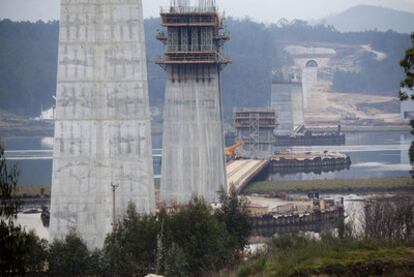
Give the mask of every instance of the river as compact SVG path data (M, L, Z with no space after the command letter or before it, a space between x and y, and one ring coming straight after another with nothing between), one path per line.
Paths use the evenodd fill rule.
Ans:
M410 165L408 155L408 151L412 137L409 132L354 132L346 134L346 145L342 146L306 147L294 147L293 150L302 151L322 151L326 150L335 151L339 151L348 154L351 158L352 163L351 168L333 172L311 173L295 173L289 174L273 173L266 177L269 180L302 180L325 179L356 179L390 177L404 177L409 176ZM19 179L21 185L50 185L52 172L52 158L53 138L49 137L32 137L14 137L4 138L1 143L4 144L6 151L6 157L9 163L17 163L21 172ZM160 173L162 150L161 151L162 140L161 136L155 136L153 139L154 174L156 179L160 178Z
M343 178L347 179L370 178L375 178L391 176L409 176L410 165L408 155L408 150L412 137L408 132L363 132L347 134L347 141L346 145L338 147L296 147L292 150L311 151L330 150L343 152L351 156L352 164L350 168L340 171L317 174L313 173L299 173L288 175L274 173L267 177L273 180L285 179L290 180L328 179ZM53 139L49 137L11 137L2 140L7 152L6 156L9 163L17 163L21 171L20 180L21 185L31 185L36 184L51 185ZM48 238L48 230L42 225L39 214L19 214L18 222L28 229L35 229L38 235L43 238ZM155 178L159 178L161 159L161 136L153 137L154 168ZM348 214L358 214L359 203L354 200L360 196L350 195L345 195L345 209ZM337 194L329 197L339 197Z

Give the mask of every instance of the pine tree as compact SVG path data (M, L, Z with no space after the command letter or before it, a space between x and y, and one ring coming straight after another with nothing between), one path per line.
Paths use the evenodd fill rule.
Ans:
M186 259L185 252L184 254L183 250L174 243L173 243L170 248L167 252L167 254L165 258L165 276L168 277L184 277L188 276L187 266L188 266Z

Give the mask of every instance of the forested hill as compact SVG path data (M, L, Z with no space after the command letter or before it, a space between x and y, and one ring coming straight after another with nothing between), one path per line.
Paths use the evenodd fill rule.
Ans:
M41 22L34 23L26 22L15 23L8 20L4 20L0 22L0 109L4 109L22 114L35 114L39 112L42 105L46 107L50 106L53 102L52 95L55 94L57 70L58 40L58 22L45 23Z
M233 63L224 69L222 79L223 97L225 114L228 119L234 107L251 107L268 105L270 98L272 68L288 65L293 61L281 51L288 44L312 42L357 45L370 44L374 50L386 53L387 58L381 61L376 60L368 56L361 62L362 70L358 73L336 72L334 83L336 91L372 93L396 93L402 74L398 63L410 41L408 35L389 32L340 33L330 26L311 26L302 21L286 22L268 26L247 20L236 20L229 17L226 22L232 40L226 44L225 54L233 59ZM37 115L42 107L49 107L53 102L52 97L55 93L58 43L58 22L43 23L15 22L4 20L0 22L0 108L26 115ZM162 69L151 62L162 53L162 44L155 39L156 30L160 28L158 17L145 20L150 95L151 105L162 105L164 90L164 75Z

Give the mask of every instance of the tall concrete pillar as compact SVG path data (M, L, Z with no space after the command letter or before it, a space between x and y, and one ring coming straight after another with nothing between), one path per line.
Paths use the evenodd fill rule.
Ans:
M78 232L91 248L102 246L105 238L112 228L113 205L111 184L119 186L115 195L115 213L119 216L124 213L129 202L135 203L138 212L150 212L155 209L149 105L142 5L141 0L114 0L110 1L92 0L61 0L61 7L58 75L51 207L50 239L61 239L71 230Z
M166 43L166 50L164 58L157 62L164 67L167 73L164 117L163 158L161 175L161 200L168 205L173 204L187 204L193 196L203 197L208 203L217 202L220 188L226 189L226 183L222 110L220 88L220 72L222 65L230 62L220 54L222 42L228 38L222 31L222 21L215 7L201 1L200 7L192 7L185 5L172 6L161 13L162 25L167 28L167 34L160 33L158 38Z
M282 76L275 76L272 81L271 104L272 108L276 110L278 122L275 132L278 135L290 135L295 128L302 124L304 120L303 111L303 101L302 84L300 80L291 76Z
M318 65L316 61L315 60L311 60L306 63L304 70L303 68L302 77L303 97L304 108L306 111L309 107L309 103L313 93L315 92L315 88L317 84L318 80Z

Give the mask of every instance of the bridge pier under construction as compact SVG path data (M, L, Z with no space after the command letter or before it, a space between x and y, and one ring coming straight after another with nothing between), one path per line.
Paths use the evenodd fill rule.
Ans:
M227 187L225 169L222 105L220 90L220 72L223 66L231 62L219 53L224 43L228 38L223 31L223 21L212 0L201 0L198 6L191 6L189 1L173 1L171 6L161 11L161 20L166 32L159 32L156 37L165 44L165 52L163 57L156 62L166 70L166 85L164 115L163 150L163 158L161 170L161 184L160 193L161 201L167 205L176 204L187 204L193 196L203 197L208 203L217 202L219 189Z

